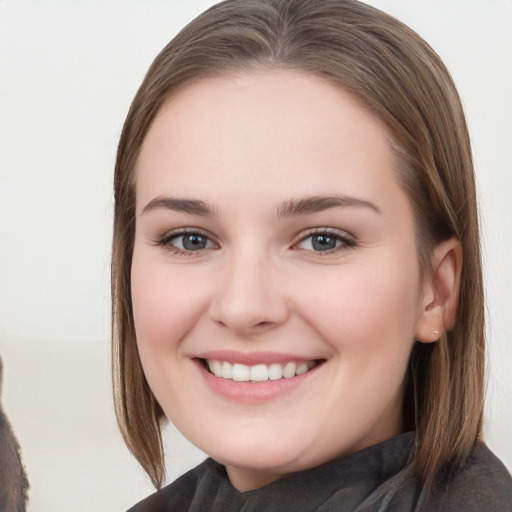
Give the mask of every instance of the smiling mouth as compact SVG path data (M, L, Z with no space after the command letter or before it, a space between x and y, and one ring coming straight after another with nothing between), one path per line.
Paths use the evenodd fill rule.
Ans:
M226 361L202 359L205 368L213 375L219 378L240 382L256 382L275 381L283 379L290 379L297 376L305 374L320 364L323 360L316 360L296 362L292 361L284 363L260 364L250 366L238 363L231 363Z

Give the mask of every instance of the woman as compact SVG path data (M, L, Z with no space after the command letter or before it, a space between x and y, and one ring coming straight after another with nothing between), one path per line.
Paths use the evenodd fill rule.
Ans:
M460 101L448 72L430 47L406 26L377 10L353 1L229 1L215 6L188 25L157 57L133 101L119 145L115 181L116 201L113 262L113 363L118 420L126 443L159 488L164 474L160 422L166 417L212 458L132 510L508 510L512 501L510 475L480 441L483 400L483 299L474 180L469 140Z

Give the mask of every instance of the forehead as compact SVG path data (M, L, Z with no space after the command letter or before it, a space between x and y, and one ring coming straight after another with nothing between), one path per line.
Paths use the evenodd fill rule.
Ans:
M366 186L376 189L389 180L396 181L396 161L389 142L390 136L384 124L348 93L320 78L301 72L286 70L268 70L203 79L186 86L164 104L152 124L144 141L136 168L137 195L149 199L163 191L157 188L166 187L168 193L177 187L182 194L192 193L204 181L219 187L233 187L233 179L241 180L256 190L269 181L275 185L274 190L287 189L294 194L315 193L322 194L335 183L347 188L366 182ZM318 190L292 190L301 186Z

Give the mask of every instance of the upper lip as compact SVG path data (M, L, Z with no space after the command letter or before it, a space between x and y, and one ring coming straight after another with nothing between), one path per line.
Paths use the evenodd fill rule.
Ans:
M208 360L216 360L229 362L233 364L237 363L249 366L253 366L259 364L285 363L292 362L299 362L316 361L320 358L300 355L266 351L262 351L244 352L228 350L216 350L202 353L196 356L198 358Z

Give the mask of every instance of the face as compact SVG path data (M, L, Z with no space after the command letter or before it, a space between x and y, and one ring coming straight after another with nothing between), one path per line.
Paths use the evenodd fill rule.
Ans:
M186 87L163 106L146 136L136 169L137 220L132 270L132 299L138 347L147 380L168 417L189 440L226 467L232 483L241 490L257 487L290 472L312 467L387 439L400 432L403 380L416 331L422 320L422 290L411 204L397 181L396 163L385 127L347 93L317 78L293 71L263 71L203 80Z

